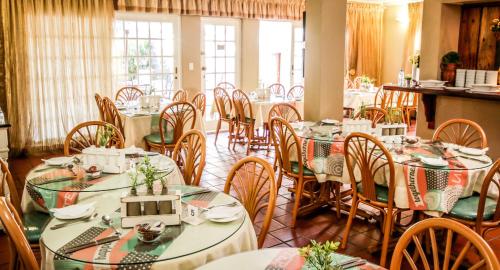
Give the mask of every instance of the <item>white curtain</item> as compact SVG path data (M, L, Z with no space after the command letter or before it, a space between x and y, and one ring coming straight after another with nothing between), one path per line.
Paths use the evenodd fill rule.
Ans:
M51 0L8 0L3 5L2 13L8 17L3 20L9 20L10 26L20 32L10 36L14 44L25 43L21 50L13 47L6 51L6 58L26 56L26 64L10 74L18 80L25 80L27 89L21 89L15 84L11 85L9 90L16 93L27 91L22 97L13 96L10 103L9 114L15 118L24 119L22 125L13 129L26 134L21 141L14 141L15 148L38 150L48 150L61 147L68 132L80 122L99 119L94 97L95 92L108 96L112 95L111 51L113 14L114 10L112 0L73 0L69 1Z

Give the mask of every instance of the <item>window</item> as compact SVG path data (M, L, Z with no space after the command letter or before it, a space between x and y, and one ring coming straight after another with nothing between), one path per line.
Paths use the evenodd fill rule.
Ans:
M303 26L294 26L293 39L294 40L293 47L293 53L292 76L292 85L303 85L304 81L304 49L305 43L303 40Z
M260 83L266 86L268 86L274 83L280 83L284 85L286 89L289 89L291 83L290 79L291 71L292 39L292 22L262 21L259 24L259 75Z
M177 63L177 48L176 44L177 32L177 23L176 18L171 18L167 21L164 16L155 20L155 16L147 15L147 17L133 17L122 14L114 23L113 54L113 71L116 87L120 87L128 85L137 86L147 94L161 95L170 98L175 90L179 88L178 70Z
M203 18L202 22L203 60L204 64L203 71L203 86L207 99L207 111L212 111L213 99L213 90L220 82L228 82L238 87L239 79L239 21L232 19L225 19ZM211 113L206 113L207 120L211 120Z

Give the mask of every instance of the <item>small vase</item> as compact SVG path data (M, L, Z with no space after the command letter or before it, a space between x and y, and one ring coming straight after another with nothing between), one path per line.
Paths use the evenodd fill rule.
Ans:
M127 208L127 216L140 216L141 214L141 203L139 202L128 202L126 206ZM130 194L132 196L137 196L137 192L135 188L132 188Z
M161 201L157 204L159 204L159 214L162 215L168 214L172 214L172 201ZM161 194L163 195L167 195L168 193L168 188L165 186L163 186Z
M398 129L397 127L396 134L397 135L404 135L404 128L400 127Z
M389 131L389 133L391 136L396 135L396 130L398 129L394 128L390 128Z
M383 128L382 131L382 135L384 136L388 136L390 132L389 130L391 129L388 128Z
M417 65L412 65L412 80L417 81L418 83L419 79L419 67L415 66Z
M156 215L158 214L157 203L156 201L145 201L144 204L144 215ZM152 188L148 188L147 193L147 195L150 195L153 199L153 190Z

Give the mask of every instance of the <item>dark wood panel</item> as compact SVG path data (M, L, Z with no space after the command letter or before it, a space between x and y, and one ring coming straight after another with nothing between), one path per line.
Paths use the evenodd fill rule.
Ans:
M459 53L461 57L462 65L464 68L468 68L475 69L477 65L479 42L481 17L482 9L484 9L480 7L466 8L464 7L462 10L460 30L459 37Z
M492 70L496 69L495 66L497 41L495 36L490 29L491 21L496 18L500 18L500 7L483 7L482 12L480 28L479 44L477 56L477 64L476 68L482 70Z

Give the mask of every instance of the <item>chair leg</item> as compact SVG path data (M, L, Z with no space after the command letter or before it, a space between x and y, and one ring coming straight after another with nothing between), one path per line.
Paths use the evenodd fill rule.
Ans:
M340 199L341 192L340 191L341 183L337 182L334 182L334 187L336 203L336 214L338 219L340 219L341 218Z
M394 223L394 218L393 213L389 213L389 210L386 216L386 220L384 222L384 229L383 240L381 256L380 265L383 267L385 267L387 257L389 241L391 236L391 230L393 221Z
M295 226L298 214L300 203L304 187L303 178L301 177L300 176L298 180L297 178L297 183L295 195L295 200L293 209L292 214L292 218L291 227L294 228Z
M221 125L221 121L223 121L219 118L218 122L217 123L216 131L215 140L214 144L218 143L217 142L219 132Z
M250 150L252 143L254 134L252 133L254 132L253 125L251 125L245 128L247 128L247 133L248 131L247 136L248 140L247 147L247 153L245 154L249 155L250 154Z
M282 170L280 169L278 177L277 186L277 191L279 191L279 188L280 190L282 184L283 174Z
M238 141L240 132L240 125L238 124L236 124L236 128L235 137L233 143L233 151L235 150L235 146Z
M228 144L228 149L230 149L231 143L233 139L234 135L233 136L234 130L234 124L232 121L228 123L229 127Z
M357 198L357 196L353 196L351 209L349 215L347 223L345 228L344 233L341 244L341 248L344 249L345 249L347 245L347 241L354 218L355 218L359 202Z

